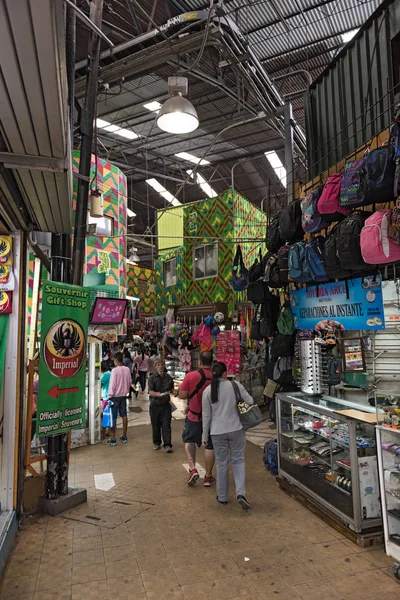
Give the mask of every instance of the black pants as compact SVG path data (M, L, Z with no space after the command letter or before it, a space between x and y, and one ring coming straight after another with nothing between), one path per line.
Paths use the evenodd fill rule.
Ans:
M150 404L150 414L152 427L153 441L154 445L161 445L163 440L164 447L172 446L171 439L171 430L172 410L169 402L162 405Z
M147 371L139 371L138 374L140 384L142 391L143 392L144 392L146 387L146 383Z

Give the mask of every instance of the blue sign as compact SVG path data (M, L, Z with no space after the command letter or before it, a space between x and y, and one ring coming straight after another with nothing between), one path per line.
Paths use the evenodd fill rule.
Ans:
M375 275L343 281L312 286L295 291L290 292L291 309L294 317L294 324L297 329L315 329L322 332L326 329L359 330L380 330L385 329L381 275Z

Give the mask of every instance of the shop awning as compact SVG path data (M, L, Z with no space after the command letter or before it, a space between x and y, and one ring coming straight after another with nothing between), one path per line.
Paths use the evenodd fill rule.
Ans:
M62 0L1 0L0 5L0 221L0 227L26 229L31 224L38 230L56 232L71 232L72 168L67 99L67 88L65 60L65 6Z

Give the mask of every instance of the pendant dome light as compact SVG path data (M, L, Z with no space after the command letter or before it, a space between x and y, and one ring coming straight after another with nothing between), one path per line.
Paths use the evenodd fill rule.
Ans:
M168 89L171 96L162 106L158 113L157 120L157 124L159 128L166 132L174 134L183 134L190 133L199 127L199 121L196 109L190 101L184 97L188 91L188 80L184 77L170 77L168 80Z

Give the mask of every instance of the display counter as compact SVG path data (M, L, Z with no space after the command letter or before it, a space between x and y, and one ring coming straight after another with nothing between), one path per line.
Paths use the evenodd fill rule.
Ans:
M336 517L357 533L378 528L382 525L375 431L376 414L374 408L340 399L325 396L315 399L300 392L277 395L278 456L279 462L279 476L298 488L316 504Z

